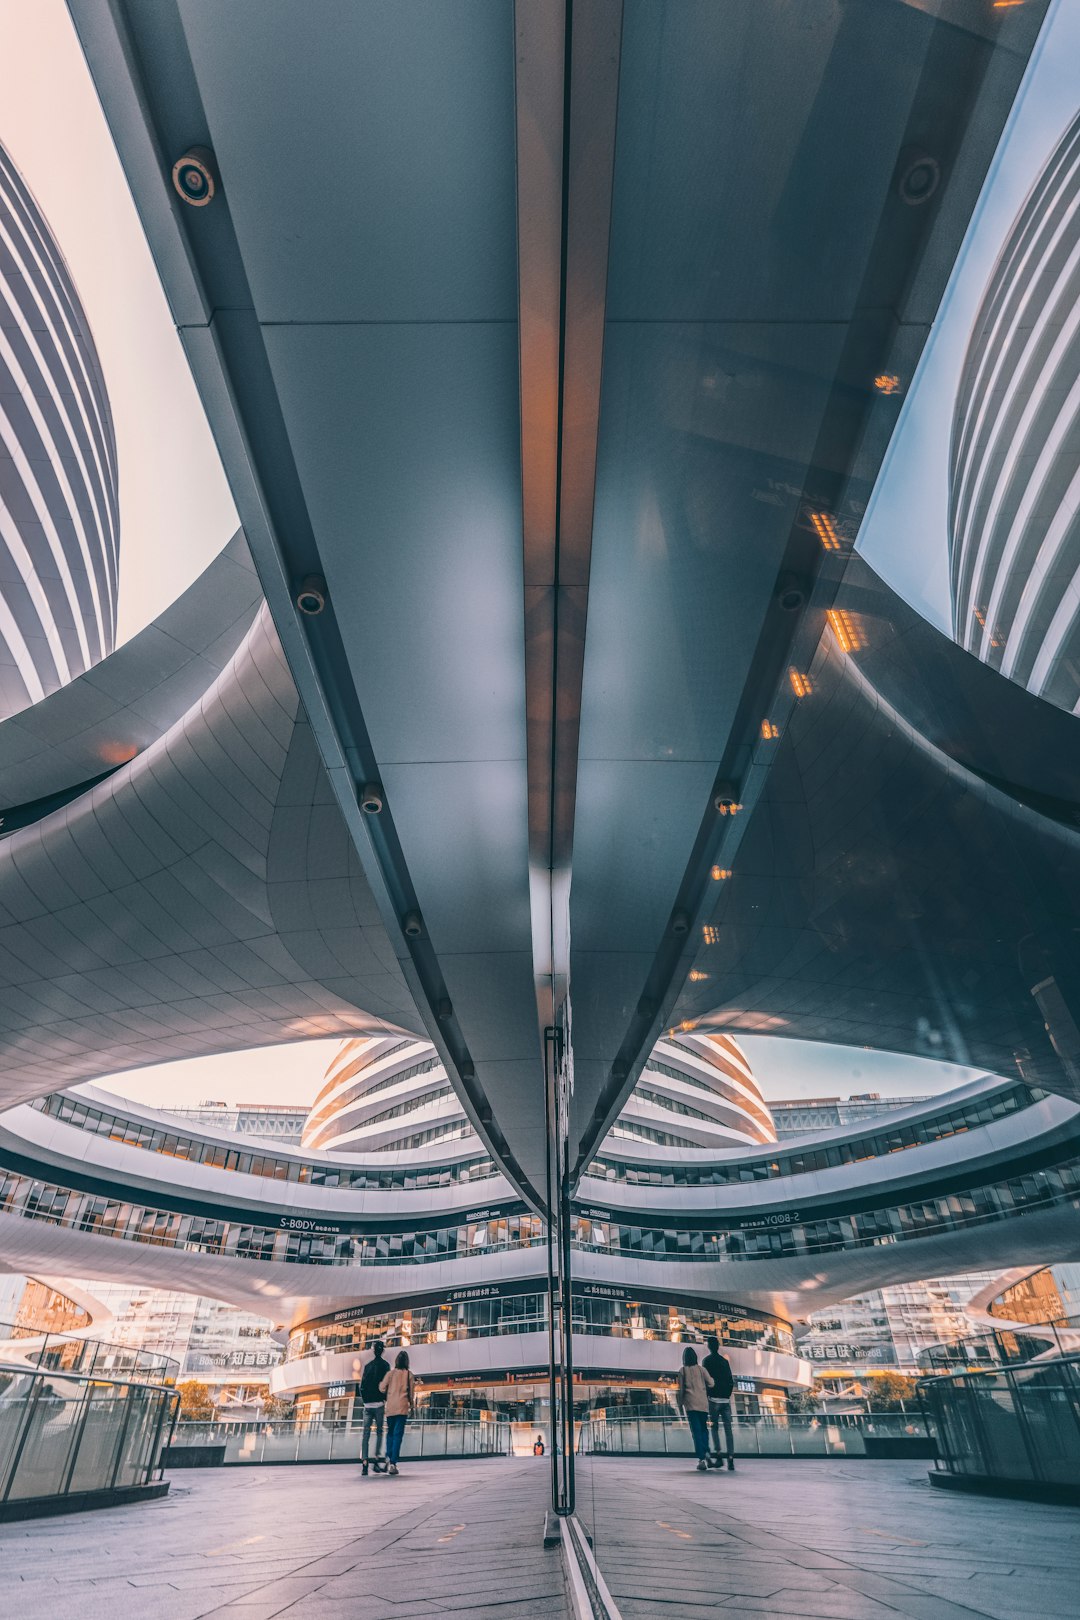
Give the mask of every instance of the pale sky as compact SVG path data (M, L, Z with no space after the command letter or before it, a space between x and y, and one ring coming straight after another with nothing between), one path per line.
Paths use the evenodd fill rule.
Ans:
M335 1038L145 1068L94 1082L118 1094L156 1107L191 1106L207 1101L309 1105L319 1089L327 1066L340 1043ZM874 1090L884 1096L926 1095L948 1090L981 1072L934 1061L771 1037L739 1037L766 1099L842 1096Z
M0 0L0 139L33 191L65 255L96 341L114 413L120 473L121 553L119 640L125 640L153 619L201 572L238 526L232 499L130 196L63 0ZM944 318L901 420L883 489L873 503L861 543L870 561L933 617L948 615L943 525L945 430L967 328L999 243L1041 160L1055 143L1077 101L1075 66L1080 39L1080 0L1059 0L1053 48L1037 66L1038 88L1013 119L1012 166L1002 163L990 200L982 205L975 237L950 287L951 325ZM309 1103L337 1043L319 1041L133 1071L98 1083L147 1103L186 1105L206 1100ZM843 1095L869 1089L892 1095L943 1090L967 1075L947 1065L759 1037L744 1043L768 1097ZM917 391L924 397L918 414L910 409ZM936 582L926 602L925 579Z

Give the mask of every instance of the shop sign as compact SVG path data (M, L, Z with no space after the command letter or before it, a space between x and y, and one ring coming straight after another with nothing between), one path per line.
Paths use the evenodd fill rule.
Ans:
M475 1300L501 1297L503 1290L499 1284L489 1284L452 1290L449 1294L448 1299L451 1304L460 1303ZM533 1288L539 1292L539 1282Z
M882 1355L891 1356L891 1346L888 1350L882 1346L858 1346L843 1342L805 1345L805 1341L798 1346L798 1354L808 1360L831 1360L848 1361L872 1359L882 1359Z
M340 1223L321 1221L316 1219L282 1214L279 1218L279 1229L314 1235L342 1235L343 1229Z

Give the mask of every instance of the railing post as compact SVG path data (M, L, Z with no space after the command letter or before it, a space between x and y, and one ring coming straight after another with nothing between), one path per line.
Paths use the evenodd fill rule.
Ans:
M1038 1454L1034 1446L1026 1411L1019 1397L1015 1375L1011 1369L1006 1369L1005 1375L1011 1397L1013 1409L1033 1479L1037 1481L1042 1479L1043 1475Z
M92 1403L93 1384L86 1382L83 1387L81 1414L77 1420L77 1431L72 1446L68 1462L58 1494L66 1495L69 1491L87 1423Z
M33 1414L36 1409L40 1393L41 1383L41 1374L35 1373L29 1375L33 1382L22 1427L12 1455L12 1461L0 1500L7 1500L18 1470Z
M130 1422L132 1405L132 1390L134 1386L128 1383L125 1387L127 1392L125 1397L123 1419L114 1458L112 1471L109 1482L109 1488L115 1488L117 1477L123 1456L123 1450Z

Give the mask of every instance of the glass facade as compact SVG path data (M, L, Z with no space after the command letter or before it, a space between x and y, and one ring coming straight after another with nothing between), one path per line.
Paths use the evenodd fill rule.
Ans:
M452 1185L456 1182L483 1179L497 1174L495 1165L485 1155L449 1165L357 1168L342 1164L308 1161L296 1157L284 1158L199 1139L179 1131L169 1131L89 1103L72 1096L57 1093L35 1101L32 1106L66 1124L130 1146L219 1169L307 1185L379 1190L408 1190Z
M365 1352L376 1338L390 1345L439 1344L497 1335L542 1332L547 1326L547 1294L539 1289L500 1297L403 1307L389 1312L365 1311L359 1319L302 1325L289 1334L288 1360L348 1351ZM750 1347L793 1355L795 1344L790 1324L754 1313L680 1303L589 1298L575 1295L573 1325L575 1334L621 1339L673 1343L700 1342L713 1333L728 1347Z
M288 1230L296 1222L317 1226L318 1217L280 1216L284 1229L267 1227L244 1218L189 1214L115 1200L0 1168L0 1211L101 1236L252 1260L342 1266L413 1264L535 1246L545 1241L544 1224L533 1214L513 1214L395 1233ZM688 1219L663 1226L574 1213L572 1247L648 1260L712 1260L743 1261L834 1252L968 1229L1029 1211L1075 1204L1080 1197L1080 1162L1070 1150L1055 1164L933 1197L808 1220L795 1215L746 1217L747 1230L711 1230Z

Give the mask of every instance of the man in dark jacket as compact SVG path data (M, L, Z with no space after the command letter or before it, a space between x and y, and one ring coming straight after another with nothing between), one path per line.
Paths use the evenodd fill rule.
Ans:
M385 1397L380 1386L391 1370L383 1354L385 1346L382 1340L376 1340L373 1346L373 1357L363 1369L359 1385L359 1399L362 1404L363 1418L361 1449L362 1475L367 1476L369 1469L369 1438L373 1427L375 1431L375 1456L372 1463L376 1472L386 1472L386 1464L383 1452Z
M728 1471L734 1471L734 1448L731 1409L734 1381L729 1362L720 1352L719 1339L715 1336L708 1336L707 1343L709 1352L700 1364L713 1383L709 1393L709 1414L713 1447L711 1466L720 1468L719 1424L722 1418L725 1434L727 1465Z

